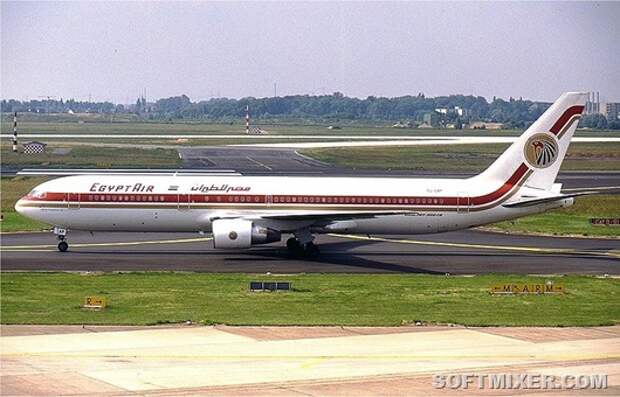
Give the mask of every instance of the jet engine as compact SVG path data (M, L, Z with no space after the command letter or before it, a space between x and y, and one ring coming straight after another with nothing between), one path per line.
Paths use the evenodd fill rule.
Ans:
M219 219L212 222L212 227L214 247L220 249L242 249L251 247L253 245L276 242L281 240L281 233L275 230L253 224L251 220L237 219Z

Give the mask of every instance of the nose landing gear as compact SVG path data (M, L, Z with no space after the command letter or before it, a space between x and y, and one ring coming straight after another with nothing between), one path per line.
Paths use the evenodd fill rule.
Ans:
M55 226L53 231L59 241L58 245L57 247L60 252L65 252L68 250L69 246L67 242L65 241L66 239L67 230L63 228L56 227Z
M68 249L68 243L65 241L60 241L57 246L59 251L62 252L66 252Z

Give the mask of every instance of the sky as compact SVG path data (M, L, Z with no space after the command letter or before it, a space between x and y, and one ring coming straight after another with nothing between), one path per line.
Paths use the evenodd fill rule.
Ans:
M264 97L276 95L341 93L355 97L416 95L421 92L428 96L456 94L524 98L551 102L564 91L599 91L603 101L620 101L620 2L306 2L0 2L1 33L0 98L31 99L47 96L132 104L145 89L148 100L185 94L195 101L217 97Z

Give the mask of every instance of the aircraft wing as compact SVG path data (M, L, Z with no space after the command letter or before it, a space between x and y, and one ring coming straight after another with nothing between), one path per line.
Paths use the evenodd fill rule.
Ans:
M332 212L313 212L303 213L281 214L253 214L250 216L244 216L226 215L213 217L211 220L222 219L244 218L249 219L260 219L286 221L327 221L349 220L373 218L378 216L395 215L405 215L416 211L404 211L354 211Z
M272 214L260 216L262 219L285 220L293 220L297 221L302 220L345 220L364 219L373 218L378 216L395 215L403 215L414 212L412 211L351 211L353 212L329 213L319 213L295 214Z
M586 195L599 194L599 192L593 191L589 191L587 192L583 192L568 194L562 194L554 196L522 200L503 204L503 207L510 208L516 208L527 207L536 205L541 204L548 203L574 197Z

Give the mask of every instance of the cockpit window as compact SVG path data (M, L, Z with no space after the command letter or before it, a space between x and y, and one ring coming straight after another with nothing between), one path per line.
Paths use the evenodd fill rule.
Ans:
M34 188L36 189L31 190L29 194L27 195L33 198L45 198L46 193L44 191Z

